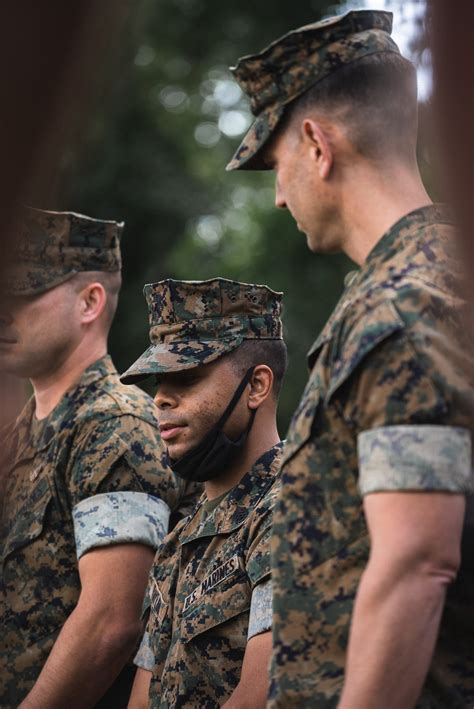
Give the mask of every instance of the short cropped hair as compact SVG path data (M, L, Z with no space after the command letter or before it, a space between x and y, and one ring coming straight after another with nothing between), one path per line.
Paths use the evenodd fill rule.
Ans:
M227 355L230 361L240 376L244 376L247 370L255 366L263 364L269 367L272 371L274 376L273 389L273 394L276 399L279 395L284 375L286 371L288 362L287 349L285 342L277 339L273 340L267 339L249 339L244 341L241 345L233 351Z
M417 132L417 100L416 71L414 65L399 54L385 52L367 56L341 67L311 87L306 92L289 104L283 116L282 129L287 127L311 112L318 113L343 125L351 143L361 155L369 159L381 159L389 153L412 159L415 153Z
M107 298L103 317L104 329L108 332L111 326L117 309L119 293L121 288L122 280L120 271L109 272L101 271L84 271L76 274L70 281L76 292L78 293L89 284L95 282L101 283L106 293Z

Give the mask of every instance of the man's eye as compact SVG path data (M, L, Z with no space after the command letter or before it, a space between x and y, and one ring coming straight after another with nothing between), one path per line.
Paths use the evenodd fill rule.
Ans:
M199 382L200 381L200 377L198 375L194 374L191 374L183 376L182 380L182 384L188 386L192 385Z

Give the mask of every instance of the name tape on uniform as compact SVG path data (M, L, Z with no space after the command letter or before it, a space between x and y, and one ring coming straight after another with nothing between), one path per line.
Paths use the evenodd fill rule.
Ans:
M233 557L225 562L215 570L199 584L199 586L195 589L185 599L183 609L183 613L206 593L234 573L239 568L238 557L239 556L235 555Z

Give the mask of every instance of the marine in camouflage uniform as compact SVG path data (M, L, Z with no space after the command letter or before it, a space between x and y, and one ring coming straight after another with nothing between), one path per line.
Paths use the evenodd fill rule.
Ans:
M461 320L464 303L457 289L461 272L452 252L455 231L445 208L432 204L415 210L400 219L377 241L359 271L350 277L339 304L309 352L310 379L292 420L283 456L281 493L275 509L272 543L272 567L274 615L274 649L269 707L337 707L344 680L349 629L356 591L369 559L370 542L362 504L366 495L389 492L433 492L469 495L473 491L471 445L474 416L474 385L468 374L472 369L472 346L462 332ZM249 96L256 119L228 169L267 169L262 150L291 101L336 69L373 52L398 52L389 35L392 21L389 13L362 11L300 28L273 43L259 54L242 58L233 72ZM474 638L472 538L474 515L472 497L467 497L460 571L448 591L435 650L417 706L426 709L473 706L474 699Z
M152 570L148 593L149 619L143 643L135 662L141 668L152 672L149 706L218 707L232 695L240 680L244 655L249 639L271 628L270 539L272 511L279 486L278 476L282 444L278 443L257 459L251 470L244 474L239 483L223 495L210 499L204 494L192 515L180 522L158 550ZM144 287L150 314L151 348L121 377L125 382L140 377L199 367L238 349L245 340L281 340L280 295L263 286L248 285L220 279L201 282L178 282L170 280Z
M35 417L35 397L30 399L16 421L4 435L2 474L5 478L5 491L1 502L0 649L0 707L17 707L35 683L63 625L77 604L81 588L77 562L92 549L129 542L157 547L167 531L170 513L184 503L184 482L176 477L162 459L164 453L152 399L139 389L122 385L110 357L105 356L89 366L48 416L40 420ZM8 292L20 296L36 296L83 271L118 271L121 267L119 240L122 224L92 220L81 215L28 210L16 262L9 274ZM125 670L117 686L130 671Z

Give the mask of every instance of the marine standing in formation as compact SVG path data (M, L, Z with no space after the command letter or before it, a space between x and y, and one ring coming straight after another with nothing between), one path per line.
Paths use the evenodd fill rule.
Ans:
M473 488L471 448L474 407L472 353L460 330L464 302L457 291L460 269L452 253L456 239L447 209L431 203L420 178L416 158L417 108L415 71L391 39L391 13L361 10L303 27L283 36L260 53L242 58L233 72L250 99L256 119L228 168L233 169L274 169L276 176L276 206L289 209L313 252L344 252L360 267L309 353L310 379L291 423L283 456L281 493L276 507L272 545L272 571L274 612L270 707L337 707L344 709L472 707L474 700L474 580L472 560Z
M136 661L140 665L130 707L147 706L148 685L150 707L201 707L240 706L265 707L267 697L272 618L270 560L270 537L273 506L277 491L282 446L276 426L276 410L279 391L286 366L286 348L282 338L281 295L268 288L219 278L201 282L167 280L144 287L150 311L151 348L121 377L126 382L156 375L157 391L155 397L161 433L166 444L173 469L186 480L204 482L205 491L193 514L178 524L157 552L151 575L149 617L145 639Z
M4 290L0 345L0 369L31 380L34 394L7 433L3 462L4 492L1 502L0 649L0 706L4 709L36 707L125 707L133 678L133 665L129 661L141 633L141 605L154 552L168 529L169 516L185 503L185 484L166 466L152 399L137 388L123 386L107 352L107 338L116 307L121 281L120 224L95 220L81 215L28 209L24 217L16 261Z

